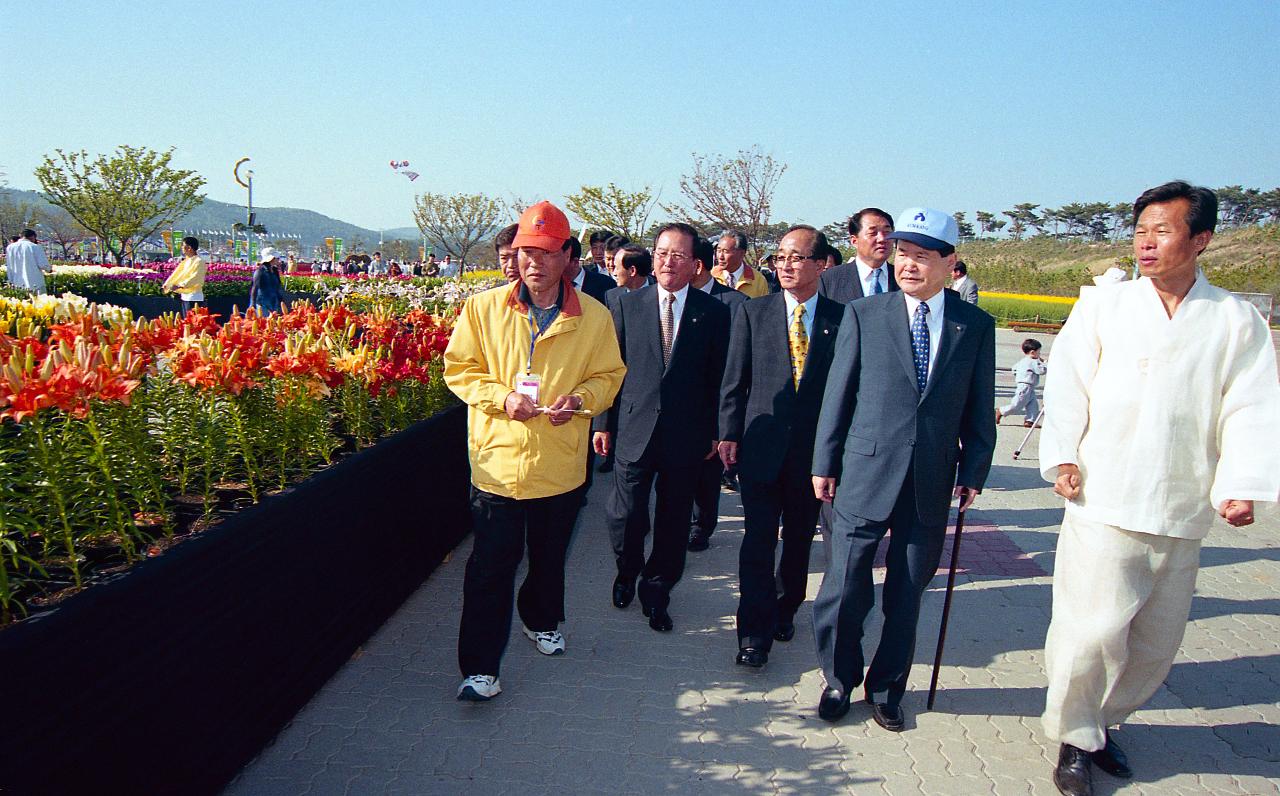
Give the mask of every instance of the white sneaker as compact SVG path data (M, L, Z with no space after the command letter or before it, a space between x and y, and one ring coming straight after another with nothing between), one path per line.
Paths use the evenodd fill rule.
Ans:
M558 630L537 632L531 630L527 627L523 627L525 636L534 641L537 649L541 653L548 656L565 654L565 641L563 635Z
M457 696L457 700L481 702L489 700L502 692L498 677L489 675L473 675L464 679L459 688Z

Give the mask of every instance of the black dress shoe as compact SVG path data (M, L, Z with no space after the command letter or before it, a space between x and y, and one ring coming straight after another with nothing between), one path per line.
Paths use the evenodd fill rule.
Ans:
M1109 775L1125 779L1131 778L1133 773L1128 764L1127 757L1107 732L1105 748L1090 753L1092 763Z
M663 609L652 608L647 610L649 618L649 625L653 630L661 632L670 632L673 628L673 623L671 618L667 611Z
M838 721L848 713L850 705L849 695L841 690L828 686L823 690L818 707L818 714L820 718L832 722Z
M768 652L762 649L751 647L739 649L735 661L737 665L755 668L761 668L768 662Z
M740 490L737 474L727 473L722 476L721 481L721 486L735 492Z
M690 532L687 549L692 552L699 552L706 551L709 547L709 536L700 530L696 529Z
M618 608L624 609L629 606L635 595L635 583L634 579L620 575L615 578L612 593L612 601L614 606Z
M794 638L795 632L795 626L793 621L779 621L775 627L773 638L780 642L788 642Z
M1066 796L1092 796L1091 773L1091 754L1069 744L1061 744L1059 759L1053 775L1053 780L1059 791Z
M872 716L876 723L886 730L893 732L901 732L905 725L905 715L900 705L893 705L885 703L872 702Z

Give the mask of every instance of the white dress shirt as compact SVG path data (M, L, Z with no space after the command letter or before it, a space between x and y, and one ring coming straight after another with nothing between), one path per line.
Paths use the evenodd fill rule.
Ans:
M710 294L712 289L712 286L718 282L713 278L707 280L704 284L697 288L705 293Z
M666 290L659 285L657 287L659 318L660 325L662 316L665 311L667 296L675 295L675 301L673 307L674 322L672 332L672 343L673 347L678 336L682 315L689 289L687 282L684 287L673 293Z
M812 341L813 319L816 308L818 294L816 293L803 303L805 311L802 321L807 339ZM789 339L791 325L794 321L796 306L800 304L789 291L783 291L787 314L786 319L786 327Z
M855 257L855 262L865 297L875 294L873 279L878 279L881 286L881 292L887 293L890 289L888 278L887 269L891 267L887 261L878 268L873 268L859 257Z
M572 280L572 284L576 290L581 291L585 278L585 269L580 267L576 275Z
M741 282L745 274L745 263L735 271L729 274L729 282L728 286L735 289Z
M943 317L945 302L945 291L939 290L936 294L924 302L928 306L929 310L926 320L929 336L929 343L928 376L930 379L940 346L940 339L943 327ZM912 325L916 308L921 303L918 299L905 294L908 328Z

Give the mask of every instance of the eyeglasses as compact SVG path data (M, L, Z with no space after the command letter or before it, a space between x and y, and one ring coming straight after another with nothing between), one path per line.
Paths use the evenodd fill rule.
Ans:
M788 255L778 254L775 257L775 262L794 265L807 260L815 260L820 259L816 256L812 255L802 255L793 253Z
M654 251L654 257L667 260L674 263L683 263L692 259L691 255L680 252L671 251L663 249L658 249Z

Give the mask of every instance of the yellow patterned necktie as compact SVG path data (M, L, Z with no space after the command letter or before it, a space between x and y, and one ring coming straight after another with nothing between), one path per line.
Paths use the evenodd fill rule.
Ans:
M804 324L805 308L804 304L796 304L794 320L790 326L789 335L790 349L793 368L793 379L795 387L798 388L803 372L808 350L808 337L806 333Z

